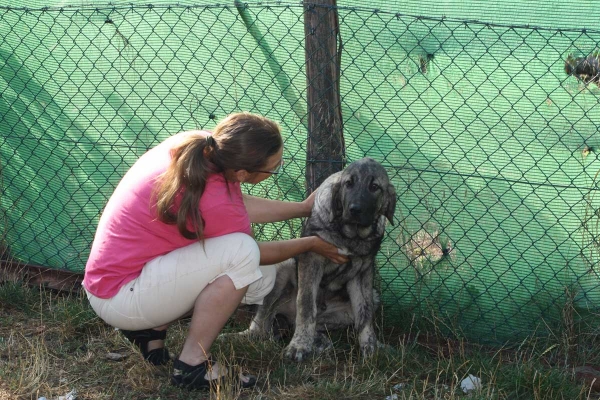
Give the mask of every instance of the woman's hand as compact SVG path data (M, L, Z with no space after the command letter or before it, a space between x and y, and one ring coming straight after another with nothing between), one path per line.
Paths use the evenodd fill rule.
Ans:
M317 236L311 236L312 242L311 248L310 250L327 258L333 262L337 264L343 264L349 261L348 257L346 256L347 252L341 250L335 246Z
M350 253L344 249L340 250L335 246L327 242L316 236L308 236L304 237L277 241L265 242L258 242L260 253L260 265L269 265L277 263L306 252L312 251L338 264L349 262L346 256Z
M303 213L305 217L306 217L310 216L315 199L316 194L316 190L315 190L303 201L301 203L303 209Z

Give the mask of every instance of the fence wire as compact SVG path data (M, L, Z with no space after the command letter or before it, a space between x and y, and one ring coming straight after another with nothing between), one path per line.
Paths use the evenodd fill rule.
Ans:
M600 31L507 25L414 16L350 7L337 7L341 41L340 92L347 162L369 155L384 164L397 189L398 203L394 226L390 225L378 259L378 282L387 324L408 325L412 320L433 322L447 332L486 342L517 341L528 335L547 334L578 328L597 333L600 298L598 255L600 218L598 179L600 69L599 65ZM192 6L172 5L85 6L35 9L0 7L0 254L7 259L78 272L83 271L99 216L124 171L146 150L177 131L212 128L224 116L240 109L263 114L281 122L285 137L285 171L275 180L247 189L251 194L298 201L306 196L305 171L307 162L318 163L332 160L307 160L307 87L304 22L305 8L300 4ZM300 235L299 221L254 227L263 241Z

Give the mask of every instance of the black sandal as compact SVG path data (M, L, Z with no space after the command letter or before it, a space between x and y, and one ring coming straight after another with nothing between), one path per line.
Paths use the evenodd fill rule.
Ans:
M152 329L145 329L136 331L120 330L129 341L137 346L142 353L145 359L152 364L157 366L167 364L170 360L170 355L168 351L165 347L159 348L153 350L147 351L148 343L155 340L166 340L166 330L159 331Z
M171 377L171 383L175 386L181 387L190 390L204 390L212 388L214 391L220 385L224 385L232 383L242 389L250 388L256 385L257 380L255 376L251 375L243 375L248 378L247 382L242 381L238 375L228 380L226 375L213 379L207 380L205 376L214 362L211 356L209 359L202 363L195 366L191 366L177 359L173 362L174 371Z

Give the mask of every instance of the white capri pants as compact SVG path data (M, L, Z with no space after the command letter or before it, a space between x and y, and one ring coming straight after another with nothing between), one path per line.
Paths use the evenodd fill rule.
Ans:
M276 272L274 265L259 266L260 254L257 244L252 237L242 233L234 233L219 237L204 239L204 248L200 242L189 245L153 259L144 266L140 276L124 285L114 297L107 299L99 298L86 291L89 302L100 318L110 325L124 330L137 330L153 328L170 323L186 315L191 311L198 296L205 287L221 276L228 275L237 290L249 286L242 303L249 304L262 304L263 299L274 287Z

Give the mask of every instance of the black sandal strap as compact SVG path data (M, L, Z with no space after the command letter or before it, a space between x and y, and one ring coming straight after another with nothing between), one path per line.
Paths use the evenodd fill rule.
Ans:
M167 329L158 331L160 330L149 329L150 337L150 341L155 340L165 340L166 338L166 333L168 332L165 330Z
M142 353L145 359L154 365L164 365L170 361L170 355L167 349L164 347L148 351L148 342L156 340L166 340L166 330L159 331L152 329L147 329L138 331L120 330L131 343L135 344Z
M133 331L127 330L121 330L126 337L131 341L139 341L137 342L145 341L149 342L155 340L165 340L167 331L165 330L146 329L142 330Z
M195 366L191 366L177 359L173 362L174 372L171 378L171 383L176 386L185 388L191 390L198 390L214 388L215 389L220 385L222 386L229 383L238 386L243 389L254 387L257 381L256 376L250 375L244 375L249 378L248 382L244 382L237 375L228 382L226 375L213 379L207 380L205 376L211 366L214 362L211 356L206 361Z
M209 359L195 366L192 366L177 359L173 362L173 374L171 377L171 383L176 386L191 389L210 389L210 382L205 377L206 372L207 374L210 357Z

